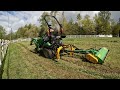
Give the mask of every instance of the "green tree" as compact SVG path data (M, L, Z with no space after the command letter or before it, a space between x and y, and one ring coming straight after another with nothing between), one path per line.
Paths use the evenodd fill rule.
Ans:
M20 27L17 31L15 35L16 35L16 38L27 38L38 37L39 29L38 27L32 24L27 25L27 23L24 27Z
M117 23L116 24L113 20L111 26L112 24L111 28L112 26L112 35L115 37L119 37L120 35L119 36L120 32L120 19L119 17L119 22Z
M73 25L73 34L75 35L79 35L80 33L79 26L77 22L76 21Z
M91 20L89 15L85 15L83 20L82 21L82 31L83 29L82 34L85 34L90 35L95 34L95 28L93 20Z
M72 29L73 23L73 19L71 17L71 19L66 26L65 31L64 31L66 34L67 35L73 34L73 27Z
M43 12L43 13L39 19L38 21L40 22L40 28L45 31L48 29L47 25L44 19L45 15L49 15L49 13L47 12Z
M3 26L0 25L0 38L3 39L5 37L6 31L3 27Z
M80 14L80 12L77 16L78 27L79 26L81 26L81 22L82 18Z
M72 18L71 19L67 24L66 22L65 30L65 34L68 35L74 35L79 34L79 27L77 22L74 22Z
M62 24L64 31L62 32L68 32L65 30L69 30L67 29L68 23L66 19L65 17L64 20Z
M50 15L55 16L57 15L58 11L52 11L51 10Z
M112 32L110 24L111 17L110 19L111 13L108 11L100 11L97 16L97 13L94 18L95 22L95 25L97 34L111 34Z

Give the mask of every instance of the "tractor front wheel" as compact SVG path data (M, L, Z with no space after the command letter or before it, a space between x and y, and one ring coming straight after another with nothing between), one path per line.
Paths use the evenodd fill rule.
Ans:
M48 49L44 48L43 51L44 56L47 58L52 59L54 56L53 50Z

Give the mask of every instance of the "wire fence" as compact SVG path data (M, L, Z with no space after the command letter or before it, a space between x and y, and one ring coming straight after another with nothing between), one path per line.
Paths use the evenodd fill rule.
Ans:
M112 35L68 35L65 37L70 38L76 38L89 37L112 37Z
M10 42L9 40L2 40L4 39L0 40L0 66L1 66L5 56L7 51L8 46Z
M95 37L112 37L112 35L67 35L66 38L82 38ZM30 38L25 38L27 39L22 39L12 40L11 43L24 41L30 41L32 39Z
M30 41L32 39L30 38L25 38L27 39L23 39L11 40L11 43L19 42L24 41Z
M3 69L6 55L7 54L7 50L10 42L9 40L5 40L1 39L0 42L0 80L2 77Z

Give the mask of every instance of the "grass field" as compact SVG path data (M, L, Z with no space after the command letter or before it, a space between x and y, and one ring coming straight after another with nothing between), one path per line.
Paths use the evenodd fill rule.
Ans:
M78 54L77 58L67 57L66 56L62 57L62 59L57 62L54 61L43 57L36 54L32 52L35 47L34 45L32 46L29 45L29 42L25 42L15 43L10 44L8 50L7 55L5 61L4 67L4 71L2 77L4 79L120 79L120 38L88 38L72 39L74 38L68 39L67 38L63 40L64 43L69 44L73 44L78 47L82 49L86 49L93 48L99 49L101 47L106 47L110 50L107 56L103 65L90 63L80 59L79 55Z

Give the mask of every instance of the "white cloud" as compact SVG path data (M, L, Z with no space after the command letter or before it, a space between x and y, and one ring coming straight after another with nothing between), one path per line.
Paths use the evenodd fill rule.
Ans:
M99 12L100 11L93 11L95 14Z
M4 11L0 11L0 25L2 25L9 33L10 29L8 26L8 15L9 17L9 26L11 26L13 30L14 31L15 31L20 27L26 25L24 24L28 24L31 23L36 25L40 25L40 23L38 21L39 17L41 16L44 11L13 11L9 12L11 11L8 12ZM83 16L87 14L91 16L91 17L94 16L95 13L98 13L98 11L65 11L65 15L67 19L73 18L73 20L76 20L76 15L79 13L81 13L82 17ZM61 12L58 14L61 14L62 11L58 11ZM49 12L51 11L46 11Z
M0 25L2 25L9 33L10 28L9 30L8 23L8 16L9 18L9 26L11 26L13 30L14 31L15 31L20 27L26 25L24 24L29 24L30 23L38 25L38 19L41 15L43 12L44 11L11 11L11 13L9 13L5 11L0 11Z

